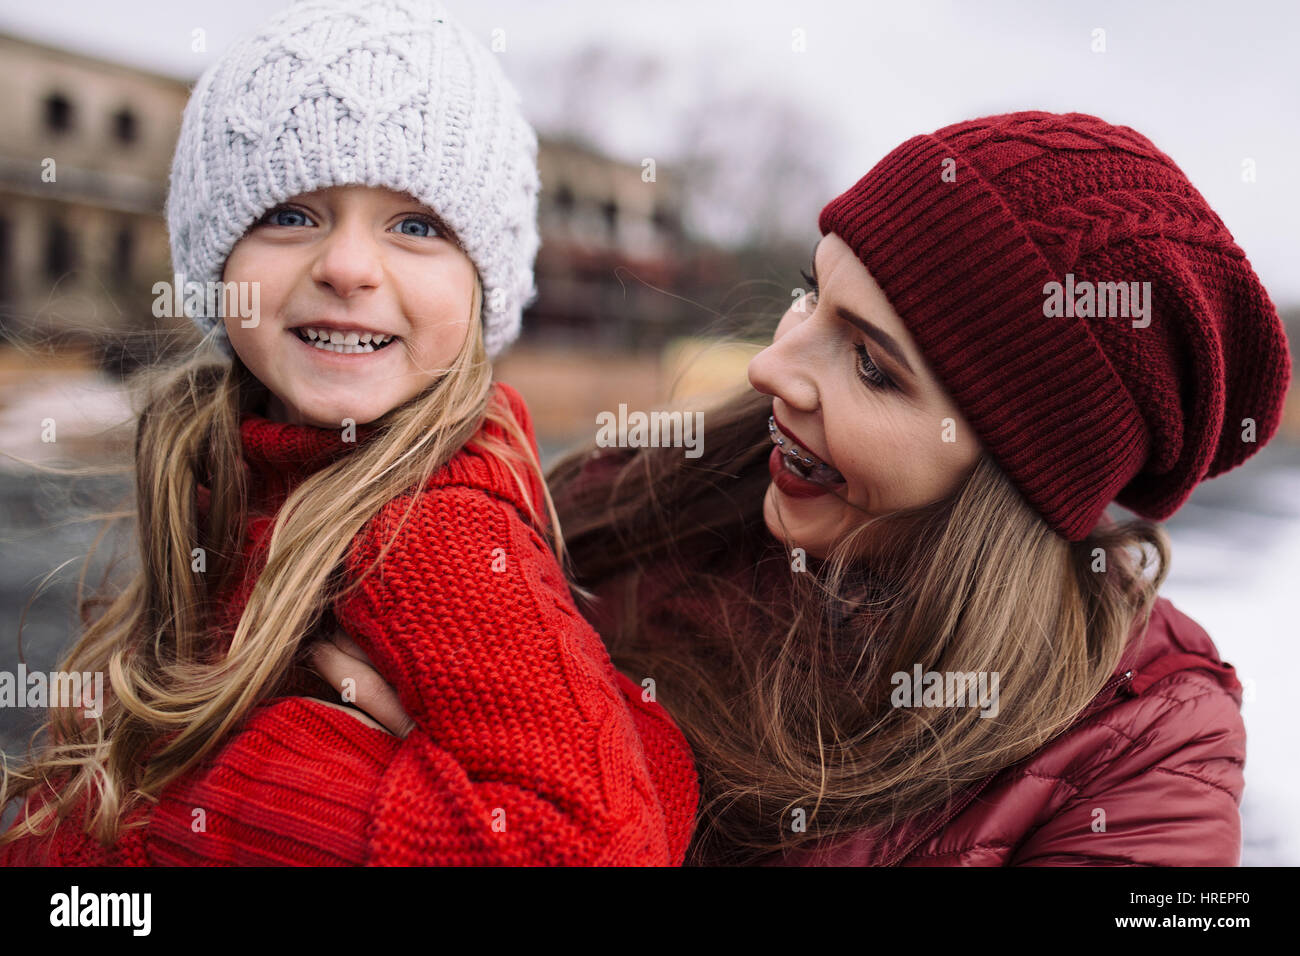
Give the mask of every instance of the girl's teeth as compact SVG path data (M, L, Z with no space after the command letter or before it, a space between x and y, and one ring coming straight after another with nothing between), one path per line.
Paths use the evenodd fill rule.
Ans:
M312 344L319 349L332 351L345 354L360 353L368 353L376 350L371 344L360 344L356 345L338 344L318 340Z
M306 341L317 348L347 354L372 352L391 340L393 336L366 332L362 333L310 328L303 328L299 330Z

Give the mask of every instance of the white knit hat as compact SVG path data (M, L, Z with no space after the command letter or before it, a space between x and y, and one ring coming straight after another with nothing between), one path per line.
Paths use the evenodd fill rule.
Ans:
M537 227L537 136L519 110L519 98L491 52L449 15L439 0L301 0L238 41L201 75L186 106L173 162L166 212L174 271L186 282L218 282L232 247L267 210L297 194L340 185L381 186L408 193L432 208L454 230L482 280L484 337L487 354L493 359L519 336L522 310L536 297L533 266L540 242ZM193 313L189 316L230 355L230 345L219 317Z

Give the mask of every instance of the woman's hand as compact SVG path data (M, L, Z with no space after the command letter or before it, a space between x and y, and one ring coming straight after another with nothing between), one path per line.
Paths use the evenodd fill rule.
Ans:
M310 659L313 670L344 697L346 679L353 681L346 689L353 698L352 702L359 711L341 704L327 701L322 702L349 712L365 723L404 739L414 727L414 722L403 710L397 692L373 666L361 648L344 631L338 630L330 638L314 641L310 648Z

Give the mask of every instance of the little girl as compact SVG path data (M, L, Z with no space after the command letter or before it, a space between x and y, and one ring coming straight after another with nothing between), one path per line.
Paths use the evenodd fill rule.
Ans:
M225 358L192 360L157 386L141 412L135 442L141 570L87 629L61 669L103 673L110 691L97 718L80 708L51 710L49 747L22 770L7 768L0 803L26 798L13 827L0 838L0 865L681 863L690 837L698 795L691 752L665 711L612 666L599 637L576 611L558 563L564 552L526 408L515 390L493 381L490 361L518 335L522 309L532 297L537 205L536 139L495 59L435 2L310 0L291 7L227 52L198 82L184 115L167 208L175 270L183 281L250 283L257 315L193 316ZM344 706L310 698L304 649L311 637L343 631L394 687L415 727L401 739Z

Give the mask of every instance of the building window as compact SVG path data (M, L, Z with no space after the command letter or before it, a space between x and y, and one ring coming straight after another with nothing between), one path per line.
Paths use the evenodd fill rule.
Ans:
M132 280L133 236L129 226L124 226L118 229L114 243L111 268L112 272L110 277L114 284L120 288L126 288L130 286Z
M113 134L118 141L124 144L130 144L136 141L138 134L136 115L128 108L122 108L113 114L112 122L113 128Z
M45 122L48 129L54 132L65 132L71 129L73 124L73 109L70 100L61 93L52 93L45 99Z
M74 250L71 232L60 222L53 222L48 226L45 253L45 265L48 278L56 282L75 267Z
M8 219L0 219L0 302L9 301L14 294L10 284L12 251L11 246L11 226Z
M562 213L570 213L574 205L574 196L572 191L567 184L563 184L556 190L554 204Z
M655 206L652 216L652 222L656 230L667 233L675 233L679 231L679 221L675 210L661 206Z

